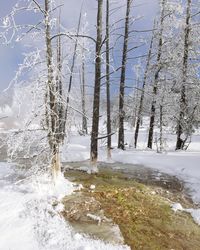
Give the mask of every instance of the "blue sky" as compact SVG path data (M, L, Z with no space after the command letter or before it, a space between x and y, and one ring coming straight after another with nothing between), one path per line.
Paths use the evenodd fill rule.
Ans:
M14 76L19 64L23 61L22 53L24 49L21 43L7 45L3 45L0 42L0 91L7 87ZM135 0L133 5L138 6L133 9L133 14L137 16L140 15L145 17L136 23L136 29L148 29L152 27L152 23L157 11L158 0ZM62 12L63 17L62 20L65 26L70 29L77 27L77 22L81 6L82 0L60 0L60 2L64 4ZM96 22L96 10L97 0L84 0L84 12L86 12L89 24L90 32L94 35L95 26ZM5 2L1 4L0 17L5 16L10 11L12 7L17 1L15 0L11 0L7 1L2 1ZM29 15L25 15L23 14L18 16L18 21L21 23L28 23L33 22L39 18ZM124 0L119 0L123 4ZM42 0L37 2L43 2ZM122 8L122 12L124 11ZM23 2L23 0L20 1ZM131 72L128 73L131 74Z

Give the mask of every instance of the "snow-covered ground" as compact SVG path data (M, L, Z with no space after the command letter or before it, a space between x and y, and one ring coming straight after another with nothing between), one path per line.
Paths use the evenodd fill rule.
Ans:
M62 208L61 202L56 206L52 206L54 201L59 201L63 196L71 193L74 189L73 185L62 177L57 182L56 186L52 185L50 180L47 175L31 176L23 178L23 174L13 166L11 166L5 163L0 163L0 245L0 249L3 250L95 250L128 250L129 248L125 246L107 244L99 240L95 240L85 236L75 233L59 214Z

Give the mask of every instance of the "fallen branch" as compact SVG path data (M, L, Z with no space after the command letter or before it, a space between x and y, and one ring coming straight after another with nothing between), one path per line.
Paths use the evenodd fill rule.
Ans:
M103 135L105 136L94 138L98 140L106 138L115 134L117 132L114 132L107 135Z

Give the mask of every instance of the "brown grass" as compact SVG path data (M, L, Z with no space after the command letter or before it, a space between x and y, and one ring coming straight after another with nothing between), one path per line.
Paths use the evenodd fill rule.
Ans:
M105 171L95 175L90 175L77 171L67 171L66 176L81 184L85 187L84 191L84 195L93 197L98 201L99 201L107 217L112 218L115 223L118 224L125 239L125 243L132 247L130 249L155 250L175 249L178 250L200 250L200 227L193 222L192 218L188 214L182 213L175 213L171 210L169 201L164 197L159 194L155 194L155 188L146 186L135 182L134 180L126 180L120 173L114 174L110 171ZM88 187L92 184L96 185L95 191L91 192ZM175 196L173 200L177 200ZM178 199L180 202L180 197Z

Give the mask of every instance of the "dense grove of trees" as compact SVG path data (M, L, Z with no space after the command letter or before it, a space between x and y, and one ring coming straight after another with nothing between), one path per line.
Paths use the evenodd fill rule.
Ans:
M30 89L30 98L36 102L31 108L31 114L24 124L24 131L40 130L43 143L45 133L50 155L53 176L56 177L60 171L60 149L66 139L74 115L80 120L79 134L83 136L87 134L91 134L91 164L95 172L98 156L98 141L104 137L107 142L107 156L111 158L112 136L115 132L118 136L118 149L126 150L126 143L124 135L125 123L131 124L135 129L134 145L136 149L142 121L148 118L149 124L146 146L152 150L155 140L155 128L159 133L158 143L160 152L164 149L163 131L166 128L176 135L175 150L186 150L192 135L199 126L200 99L199 62L200 34L198 1L186 0L159 0L159 9L154 21L150 20L152 27L147 30L139 30L135 28L142 17L138 17L134 0L115 1L103 0L96 1L96 35L90 33L89 28L92 24L88 23L80 5L80 15L77 21L77 28L69 31L62 23L63 5L51 0L30 0L25 3L20 2L14 6L12 12L2 19L1 32L2 43L9 43L20 42L24 44L33 40L30 51L25 54L24 62L20 66L13 83L16 93L20 89ZM38 19L36 23L28 25L18 24L14 21L16 15L23 15L27 10ZM100 123L103 119L106 123L106 130L104 134L100 134ZM139 69L139 73L135 74L133 68ZM31 127L35 120L38 127ZM27 70L30 78L25 77ZM39 43L41 48L37 49Z

